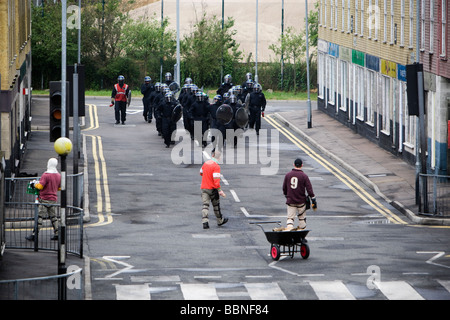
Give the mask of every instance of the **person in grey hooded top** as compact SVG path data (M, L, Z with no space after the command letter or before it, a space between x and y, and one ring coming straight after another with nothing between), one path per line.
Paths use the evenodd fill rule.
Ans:
M57 169L58 162L56 158L49 158L47 165L47 171L43 173L39 181L34 182L34 187L39 190L39 198L38 196L39 203L37 227L38 233L41 228L43 223L43 220L47 215L50 219L54 230L54 234L50 240L58 240L58 235L59 223L56 214L56 205L58 197L57 193L61 187L61 176ZM27 240L34 241L35 234L26 237Z

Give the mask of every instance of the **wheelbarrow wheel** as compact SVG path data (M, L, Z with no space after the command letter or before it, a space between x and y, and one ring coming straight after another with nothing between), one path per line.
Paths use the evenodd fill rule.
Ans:
M271 249L271 253L270 251L271 256L274 261L278 261L280 257L281 252L280 251L280 246L277 244L272 244Z
M310 249L308 245L309 244L303 243L302 243L300 247L300 255L301 255L303 259L307 259L308 258L310 253Z

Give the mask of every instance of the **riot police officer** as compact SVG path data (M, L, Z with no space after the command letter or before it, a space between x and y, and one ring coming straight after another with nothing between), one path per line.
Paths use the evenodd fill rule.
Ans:
M192 128L195 128L195 122L201 122L201 137L199 136L200 132L195 132L195 129L193 133L198 135L195 137L199 143L201 142L203 147L207 146L206 145L206 140L204 140L204 134L208 129L209 125L209 104L207 100L207 96L199 89L196 93L196 99L191 108L192 112Z
M158 81L155 85L155 90L153 98L153 103L155 120L156 124L156 129L158 133L158 137L162 135L162 118L160 105L164 102L164 96L162 92L162 84Z
M172 134L176 129L176 123L172 119L173 111L177 104L174 97L172 92L168 91L165 95L165 97L160 107L162 118L162 133L164 140L164 144L166 145L166 149L170 147Z
M233 77L229 74L228 74L224 76L224 81L219 88L216 93L222 96L227 92L233 87L232 78Z
M152 94L155 89L154 85L151 83L151 79L148 75L144 78L144 82L141 86L141 92L143 95L143 104L144 108L143 112L143 116L146 122L150 123L152 122L153 114L153 106L151 103Z
M256 83L254 86L253 91L250 95L249 100L249 109L250 113L249 122L249 127L256 130L257 135L259 135L259 131L261 126L261 115L264 111L266 106L266 100L260 84Z

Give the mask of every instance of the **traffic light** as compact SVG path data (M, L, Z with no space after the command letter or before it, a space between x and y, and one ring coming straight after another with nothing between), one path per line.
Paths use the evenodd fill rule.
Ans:
M62 98L61 81L51 81L49 85L50 89L50 142L54 142L61 136L62 128ZM66 106L67 106L69 99L68 89L68 85L66 81ZM65 120L67 124L68 122L67 111ZM68 129L68 127L66 124L66 133Z

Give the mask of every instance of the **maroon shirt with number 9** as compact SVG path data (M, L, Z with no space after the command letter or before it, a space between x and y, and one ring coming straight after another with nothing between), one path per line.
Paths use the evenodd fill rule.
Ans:
M311 183L308 177L302 170L293 168L289 173L288 172L285 176L283 184L283 192L286 197L286 204L301 204L305 203L306 199L306 195L305 190L310 197L315 197Z

